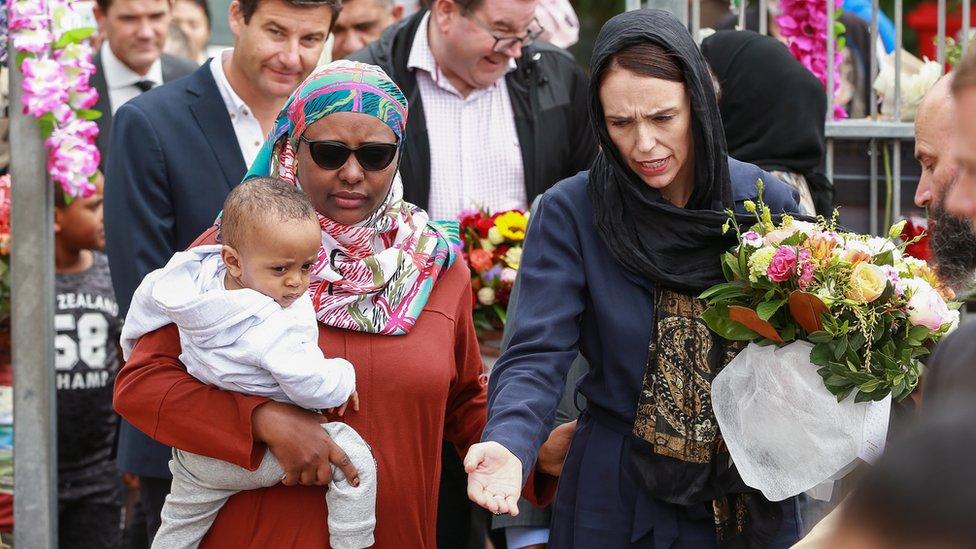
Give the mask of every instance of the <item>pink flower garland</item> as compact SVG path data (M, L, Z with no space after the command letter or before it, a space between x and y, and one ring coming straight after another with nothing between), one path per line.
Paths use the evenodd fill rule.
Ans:
M781 34L786 40L792 54L826 86L828 66L827 59L827 34L836 23L827 19L827 1L834 1L836 6L835 13L840 14L844 0L780 0L780 14L774 19L780 28ZM834 88L833 92L835 99L840 86L840 69L844 56L842 47L835 47L834 62ZM846 118L847 114L844 107L834 102L834 118Z
M23 112L38 119L48 152L48 168L52 179L70 197L88 197L95 191L93 181L101 158L95 142L99 130L93 121L101 114L90 109L97 103L98 93L89 83L95 69L92 59L92 49L87 39L94 29L77 27L78 16L68 0L11 0L9 4L9 28L23 75Z

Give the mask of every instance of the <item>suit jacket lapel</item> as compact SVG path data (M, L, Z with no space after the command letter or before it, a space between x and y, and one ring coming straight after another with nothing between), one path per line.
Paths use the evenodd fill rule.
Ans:
M96 89L99 97L94 109L100 111L102 115L96 122L99 129L99 134L96 140L96 145L101 154L102 158L100 162L100 167L104 168L105 160L108 149L110 130L113 116L111 106L108 88L104 73L104 68L101 61L100 55L96 53L93 59L93 62L96 68L95 72L91 79L91 85Z
M208 62L189 77L190 81L186 90L189 95L189 107L196 121L214 152L223 172L228 188L232 189L240 182L247 169L228 112L216 83L213 78Z

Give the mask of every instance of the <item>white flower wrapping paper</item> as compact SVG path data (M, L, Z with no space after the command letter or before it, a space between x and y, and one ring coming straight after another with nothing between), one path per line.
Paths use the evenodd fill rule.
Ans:
M762 346L751 343L716 376L712 383L712 403L720 431L743 481L749 486L759 490L771 501L780 501L818 487L844 473L856 459L874 460L884 448L891 397L878 402L856 403L852 397L840 402L824 387L823 380L809 359L812 343L798 341L782 347Z

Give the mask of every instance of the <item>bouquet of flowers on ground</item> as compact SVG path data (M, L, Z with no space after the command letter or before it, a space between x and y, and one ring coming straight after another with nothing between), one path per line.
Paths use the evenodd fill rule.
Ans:
M831 220L801 221L784 214L777 222L760 198L758 203L746 202L745 208L756 215L752 227L742 227L730 210L725 230L735 230L739 244L720 259L728 282L708 288L701 296L709 305L702 317L709 327L724 338L752 342L717 375L712 385L713 410L743 480L776 501L808 490L841 474L857 458L872 460L883 448L891 399L905 398L918 384L920 357L958 324L959 314L951 290L942 286L928 264L903 252L915 240L899 241L904 222L893 226L886 237L874 237L839 231L835 214Z
M464 245L463 253L472 271L473 311L475 328L481 332L503 329L506 318L506 312L510 294L519 268L524 238L528 223L528 214L520 210L510 210L492 214L485 210L466 210L460 217L460 227Z

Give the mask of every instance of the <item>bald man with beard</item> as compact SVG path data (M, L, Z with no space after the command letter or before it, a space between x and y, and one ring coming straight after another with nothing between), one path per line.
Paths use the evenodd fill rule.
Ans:
M928 210L931 249L939 278L959 295L971 288L976 270L976 237L969 219L953 215L946 211L946 197L959 179L959 168L951 147L954 110L951 89L951 74L940 79L926 95L918 107L915 122L915 156L921 167L921 174L914 200L917 206Z

